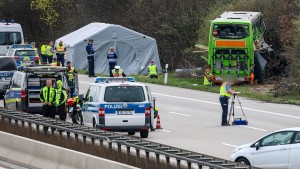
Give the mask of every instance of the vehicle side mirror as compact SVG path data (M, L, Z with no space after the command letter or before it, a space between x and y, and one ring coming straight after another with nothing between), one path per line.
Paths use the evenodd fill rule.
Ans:
M93 97L91 95L89 98L89 102L93 102Z
M84 95L85 94L80 94L79 96L78 94L78 98L80 101L84 101L85 100Z
M256 150L259 150L259 142L258 142L256 143L255 144Z
M10 85L4 85L3 88L4 89L6 90L10 88Z

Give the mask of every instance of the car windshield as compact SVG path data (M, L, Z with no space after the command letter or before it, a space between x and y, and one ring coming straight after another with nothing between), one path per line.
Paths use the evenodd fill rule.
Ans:
M226 39L241 39L249 36L249 27L248 25L234 24L215 24L213 30L213 36L216 36L217 38Z
M108 86L110 87L106 87L104 99L104 101L109 102L141 102L145 101L145 97L143 87L141 86Z
M17 44L21 44L22 40L21 42L21 33L19 32L0 32L0 45L8 45Z
M4 57L6 58L0 58L0 71L13 71L17 69L16 66L14 58L10 58Z
M34 50L17 50L15 54L15 56L35 56L36 55L36 51Z

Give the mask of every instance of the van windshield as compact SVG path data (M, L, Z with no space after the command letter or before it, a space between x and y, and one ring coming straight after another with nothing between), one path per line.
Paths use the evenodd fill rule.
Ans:
M0 71L13 71L17 69L16 67L15 60L16 59L12 58L4 57L5 58L0 58Z
M145 101L145 97L143 87L141 86L107 86L105 92L104 101L109 102L141 102Z
M8 45L17 44L21 44L22 41L21 34L20 32L0 32L0 45Z

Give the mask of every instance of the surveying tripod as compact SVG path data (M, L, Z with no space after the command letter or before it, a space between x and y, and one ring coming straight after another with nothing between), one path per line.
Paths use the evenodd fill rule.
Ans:
M228 124L232 125L236 124L234 123L235 121L234 117L235 115L235 106L234 108L235 102L235 98L237 98L238 102L240 107L245 120L243 120L240 118L239 118L241 123L246 123L243 125L247 125L248 123L247 119L246 121L246 116L243 110L241 103L237 94L240 92L235 92L233 95L231 103L230 110L228 117Z

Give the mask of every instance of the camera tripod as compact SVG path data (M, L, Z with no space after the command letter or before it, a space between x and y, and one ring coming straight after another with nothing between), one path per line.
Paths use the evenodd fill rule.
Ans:
M238 93L234 93L232 98L230 110L228 117L228 124L233 125L247 125L248 123L247 119L246 121L246 116L243 110L241 103L237 94ZM243 118L236 118L236 119L234 118L235 114L235 106L234 108L235 102L235 98L237 98L239 105L241 109L242 113L244 117L244 120L241 119Z

